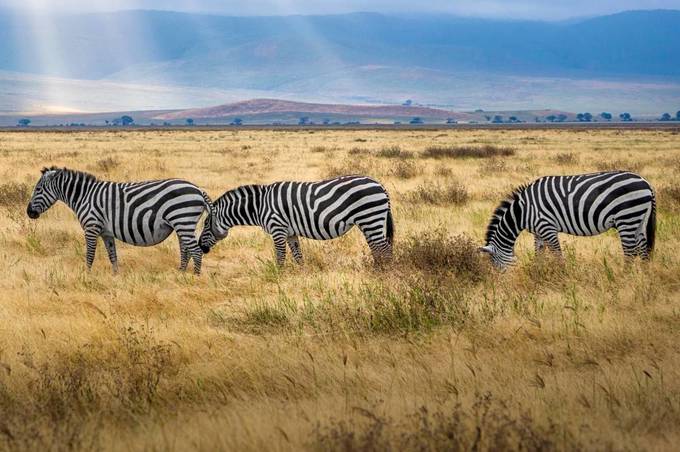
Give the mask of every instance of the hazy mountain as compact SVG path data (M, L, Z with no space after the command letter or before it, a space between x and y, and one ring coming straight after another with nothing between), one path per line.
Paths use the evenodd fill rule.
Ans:
M231 17L151 11L134 11L41 18L0 13L0 70L69 78L113 81L125 84L170 85L214 90L254 90L290 99L377 102L396 102L408 98L462 109L483 106L513 108L554 107L571 109L608 107L620 99L642 110L662 109L680 100L678 56L680 52L680 11L637 11L562 23L489 20L427 15L415 16L384 15L369 13L322 16ZM13 109L5 104L0 100L0 109Z

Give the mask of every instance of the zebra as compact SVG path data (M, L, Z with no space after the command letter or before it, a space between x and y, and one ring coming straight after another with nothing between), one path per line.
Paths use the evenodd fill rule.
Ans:
M277 264L281 266L285 261L287 244L296 263L303 264L303 259L298 236L319 240L326 240L339 237L356 225L365 237L377 265L392 259L394 228L389 196L385 188L377 181L369 177L355 175L314 182L281 181L266 185L245 185L226 192L214 202L214 210L205 220L199 243L204 253L208 253L218 240L226 238L231 227L239 225L258 225L273 237Z
M656 205L655 192L649 183L639 175L625 171L611 171L567 176L546 176L519 187L495 209L486 231L486 244L479 250L490 255L493 263L501 270L514 261L514 244L521 231L527 230L534 235L536 252L546 248L560 255L561 251L557 233L564 233L580 236L593 236L614 228L618 231L625 257L639 256L648 260L654 249L656 222Z
M32 219L36 219L57 201L62 201L74 211L85 233L87 269L91 270L99 236L103 239L114 273L118 273L118 266L115 239L138 246L152 246L164 241L174 230L179 238L180 250L180 271L186 271L189 260L193 258L195 274L200 274L202 254L195 237L195 230L204 210L211 211L212 203L208 195L191 183L180 179L169 179L143 182L121 183L102 181L88 173L65 168L50 167L42 169L42 174L36 185L27 208L27 215Z

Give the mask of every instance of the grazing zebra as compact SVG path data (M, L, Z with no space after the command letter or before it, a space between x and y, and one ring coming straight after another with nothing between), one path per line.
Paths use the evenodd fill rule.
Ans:
M301 264L303 259L298 240L298 236L319 240L327 240L342 236L355 225L364 233L376 264L392 258L393 223L388 194L383 186L375 180L364 176L345 176L317 182L278 182L268 185L247 185L228 191L215 201L213 213L206 218L203 231L198 242L205 253L219 241L227 236L230 228L237 225L259 225L273 237L277 264L282 265L285 260L287 243L296 262Z
M536 251L540 251L545 247L557 253L561 253L558 237L559 232L580 236L590 236L602 233L611 228L617 229L625 256L640 256L645 259L649 258L654 248L656 221L656 204L654 191L649 183L639 175L623 171L614 171L568 176L549 176L540 178L529 184L518 188L496 208L487 229L485 246L479 250L490 254L492 262L501 269L514 261L513 247L521 230L527 230L534 234Z
M91 269L95 254L98 236L102 237L115 273L118 269L115 239L138 246L156 245L166 239L174 230L178 235L180 246L180 270L185 271L189 260L193 257L195 274L200 274L202 254L195 237L195 229L204 210L210 211L212 204L209 197L193 184L179 179L172 179L132 183L120 183L101 181L91 174L64 168L51 167L42 170L42 175L37 183L27 208L27 215L35 220L58 200L62 201L74 211L85 233L87 251L86 256L87 268Z

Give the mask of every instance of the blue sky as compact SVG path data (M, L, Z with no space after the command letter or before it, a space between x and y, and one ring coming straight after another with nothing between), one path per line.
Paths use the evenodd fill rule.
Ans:
M2 6L26 12L82 12L105 11L124 9L156 9L237 15L319 14L367 11L401 13L448 13L460 15L501 18L554 20L606 14L635 9L680 9L680 0L467 0L375 0L371 1L361 0L246 0L120 0L116 1L70 0L0 0Z

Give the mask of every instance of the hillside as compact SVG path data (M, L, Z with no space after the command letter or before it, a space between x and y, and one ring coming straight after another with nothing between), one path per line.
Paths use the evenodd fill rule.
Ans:
M536 117L543 118L549 115L565 114L569 118L574 119L574 113L556 110L479 111L471 112L459 112L413 105L372 105L309 103L275 99L254 99L202 108L151 110L131 110L95 113L77 112L55 112L48 114L0 114L0 126L16 126L18 119L29 117L32 126L81 124L99 126L111 124L123 115L131 116L137 125L164 124L185 125L189 118L195 125L210 125L229 124L238 118L245 124L252 125L275 124L297 125L303 117L310 123L341 124L359 122L366 124L380 124L407 123L417 117L427 124L443 124L450 120L465 123L477 122L484 123L496 115L501 115L506 120L512 116L522 121L533 122Z
M356 118L365 117L376 118L409 118L418 117L444 120L450 118L464 120L476 119L474 115L431 108L415 106L381 106L334 104L306 103L272 99L256 99L206 108L182 110L158 115L152 119L165 120L172 120L188 118L197 119L211 119L226 118L238 116L273 116L290 113L299 114L335 115Z

